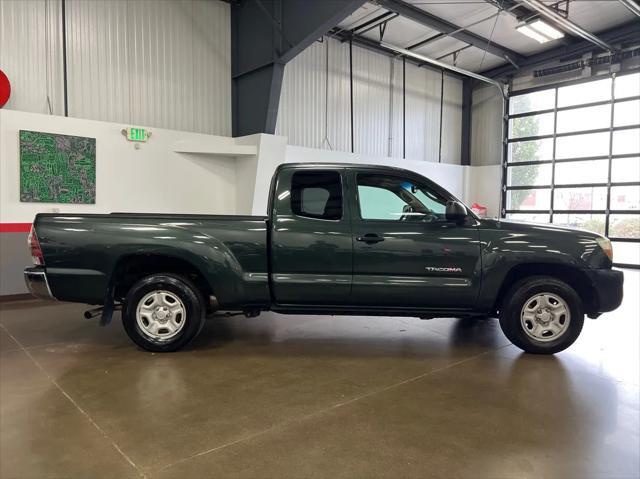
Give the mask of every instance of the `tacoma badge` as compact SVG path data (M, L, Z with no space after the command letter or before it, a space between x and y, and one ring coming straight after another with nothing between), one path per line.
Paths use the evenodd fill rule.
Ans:
M459 267L432 267L428 266L424 269L429 272L434 272L453 273L462 273L462 269Z

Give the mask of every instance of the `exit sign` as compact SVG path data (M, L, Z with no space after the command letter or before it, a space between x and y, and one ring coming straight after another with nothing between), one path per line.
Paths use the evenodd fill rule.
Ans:
M126 136L129 141L142 142L146 142L150 136L150 132L149 132L143 128L136 128L130 127L126 129Z

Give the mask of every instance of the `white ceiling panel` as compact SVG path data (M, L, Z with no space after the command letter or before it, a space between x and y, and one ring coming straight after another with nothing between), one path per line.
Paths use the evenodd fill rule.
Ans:
M596 33L628 22L638 18L618 1L582 0L575 0L570 3L569 12L569 19L576 23L591 33ZM640 20L637 27L640 29Z
M448 1L438 0L434 1L418 0L411 0L407 2L429 13L456 25L462 26L485 16L489 16L497 11L495 7L485 1L471 0L458 0Z
M376 5L369 3L366 3L338 24L341 29L349 30L386 12L386 10Z

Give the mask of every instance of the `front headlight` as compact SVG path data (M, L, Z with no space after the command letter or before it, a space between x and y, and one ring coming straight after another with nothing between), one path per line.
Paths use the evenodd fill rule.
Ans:
M610 260L613 262L613 253L611 241L607 238L603 237L598 237L596 240L597 243Z

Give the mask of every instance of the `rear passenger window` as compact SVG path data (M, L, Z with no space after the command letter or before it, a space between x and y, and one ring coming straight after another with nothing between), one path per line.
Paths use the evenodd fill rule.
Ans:
M343 203L341 179L339 172L327 171L300 171L293 174L291 192L291 204L292 212L297 215L313 218L331 220L338 220L342 218Z

